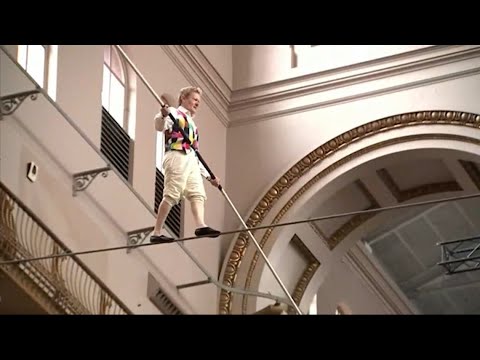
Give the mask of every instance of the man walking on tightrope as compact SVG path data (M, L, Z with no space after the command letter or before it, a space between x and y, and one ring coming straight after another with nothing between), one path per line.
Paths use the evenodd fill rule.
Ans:
M219 187L219 178L211 179L208 172L196 156L194 149L198 149L198 129L193 119L200 105L202 90L197 87L190 86L181 89L178 98L178 108L168 107L167 103L155 117L155 129L165 134L165 156L163 161L164 179L164 185L163 198L159 206L154 230L150 240L154 243L171 242L175 239L160 234L166 219L172 207L176 205L181 199L186 198L191 204L192 213L196 224L195 236L216 237L220 236L220 231L211 228L204 223L204 207L206 196L202 176L209 180L213 186ZM178 126L182 128L190 141L191 145L185 140L173 120L168 116L169 111L177 120Z

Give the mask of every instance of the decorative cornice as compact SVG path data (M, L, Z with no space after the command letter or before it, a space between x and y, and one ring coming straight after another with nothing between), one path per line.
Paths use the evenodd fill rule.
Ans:
M403 53L389 57L385 57L369 61L341 67L326 71L315 72L292 78L237 90L232 93L231 110L233 111L267 102L273 102L285 97L294 98L320 91L324 91L341 86L347 86L364 82L403 74L408 72L420 70L478 56L479 46L447 46L433 46L410 52Z
M258 226L281 196L306 173L320 162L340 150L362 139L387 131L408 126L421 125L457 125L478 128L480 124L480 115L470 113L450 111L421 111L392 116L370 122L350 130L325 143L304 157L287 171L267 192L259 202L249 217L246 223L248 227ZM303 194L310 187L320 178L331 172L339 166L363 154L373 150L396 142L426 139L448 138L468 142L473 140L465 137L452 135L438 135L424 134L403 137L399 139L394 139L365 148L345 157L328 167L312 179L293 196L276 216L272 223L277 223L289 209ZM222 281L229 286L234 286L239 268L248 246L249 238L242 232L237 238L226 265ZM230 313L232 302L232 293L222 290L220 297L219 311L222 315ZM247 288L249 287L252 273L258 258L258 252L256 252L249 269L246 281ZM262 248L271 233L272 229L268 229L261 242Z
M295 234L292 239L291 242L300 252L306 259L308 263L301 276L300 277L292 294L292 297L296 304L299 306L304 294L304 293L315 273L319 269L320 263L298 236ZM291 306L288 306L288 314L294 314L296 313L295 309Z
M398 202L404 202L419 196L441 192L458 191L463 191L462 187L455 181L448 181L444 182L434 183L425 184L414 187L408 189L402 190L399 187L395 182L390 174L386 169L382 168L382 169L377 170L377 174L381 180L389 190Z
M208 86L210 90L214 90L219 97L225 111L227 111L231 101L232 90L208 59L197 45L181 45L180 49L184 55L184 60L189 60L192 65L196 68L197 72Z
M232 90L197 45L160 45L179 70L191 84L205 89L204 100L215 114L225 126L238 126L254 122L293 114L389 93L477 74L480 73L480 68L476 66L462 71L452 71L436 76L427 76L423 79L415 81L401 81L394 85L387 81L384 86L375 86L373 90L351 91L342 95L310 101L303 105L298 102L279 107L273 107L268 105L320 93L325 94L330 91L384 79L480 57L480 46L466 45L444 45L434 46L331 70L318 72L239 90ZM242 113L258 106L267 106L261 111Z
M389 94L413 88L473 75L480 73L480 67L476 66L460 71L454 69L448 70L439 75L433 73L419 80L412 81L399 79L394 83L386 81L369 88L360 88L356 85L364 84L374 81L392 79L404 74L426 70L444 65L480 57L480 47L466 46L441 46L424 49L414 55L407 53L398 61L394 62L381 59L368 65L360 64L327 72L321 72L253 88L233 91L231 105L229 109L230 119L230 126L238 126L327 107L385 94ZM322 93L322 96L303 103L297 100L310 95ZM294 99L294 103L279 104ZM332 90L336 90L336 94L329 95ZM251 109L255 107L260 107L255 112ZM346 89L339 93L338 89ZM275 102L277 106L269 106Z
M228 86L208 61L200 50L195 46L173 45L161 45L162 48L190 84L194 86L198 86L204 90L203 100L210 108L215 115L219 118L223 125L227 127L229 122L228 111L231 95L231 91Z

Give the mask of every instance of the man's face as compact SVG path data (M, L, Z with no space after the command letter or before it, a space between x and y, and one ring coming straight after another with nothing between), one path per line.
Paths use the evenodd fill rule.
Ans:
M183 97L182 102L182 106L191 112L193 116L197 111L200 104L200 94L199 94L195 92L191 92L187 97Z

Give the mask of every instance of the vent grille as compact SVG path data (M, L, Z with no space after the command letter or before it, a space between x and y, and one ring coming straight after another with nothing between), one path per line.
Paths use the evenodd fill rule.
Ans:
M149 272L148 276L147 291L148 297L159 310L165 315L181 315L183 314L179 308L175 305L163 291L160 285L156 279Z
M100 150L125 179L130 182L130 162L133 144L128 134L109 113L105 108L102 108L102 119L101 142ZM177 237L180 237L181 229L181 223L182 201L172 208L165 222L171 233ZM156 213L163 196L164 182L164 177L161 171L157 168L156 170L155 187L154 211Z
M109 113L106 109L102 107L102 118L101 139L100 150L127 181L129 181L129 177L131 146L132 142L128 134Z

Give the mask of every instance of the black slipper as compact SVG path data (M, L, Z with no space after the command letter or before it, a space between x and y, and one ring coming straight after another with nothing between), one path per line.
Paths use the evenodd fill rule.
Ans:
M170 243L175 241L175 239L164 235L152 235L150 238L150 242L153 243Z
M195 231L195 235L198 236L206 237L210 237L214 238L219 236L221 233L220 231L213 229L207 226L208 227L197 228Z

